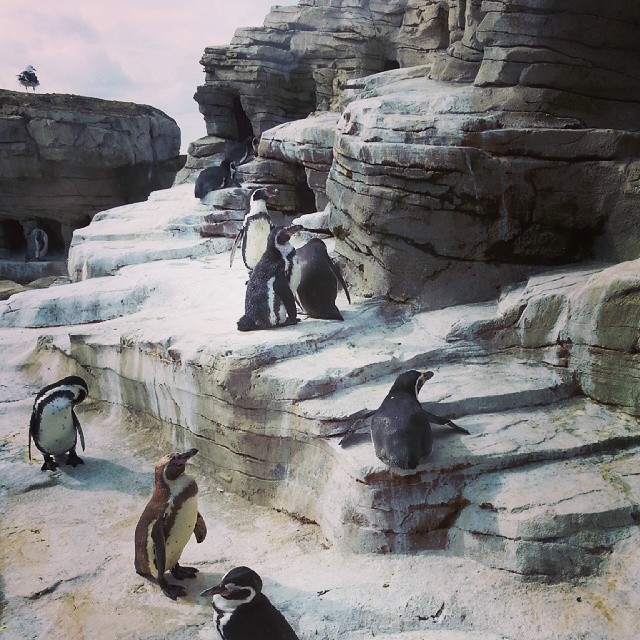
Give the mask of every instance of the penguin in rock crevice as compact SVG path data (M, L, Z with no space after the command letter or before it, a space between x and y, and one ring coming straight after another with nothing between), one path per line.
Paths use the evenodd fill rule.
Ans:
M42 228L34 228L29 234L27 238L27 250L25 258L25 262L27 261L34 260L38 261L44 258L48 252L48 235Z
M250 198L250 208L244 219L243 224L234 241L230 257L230 266L232 266L236 250L241 242L241 251L243 260L246 267L250 272L256 267L267 247L269 235L274 226L267 208L267 202L278 193L278 189L271 189L267 187L262 187L253 191Z
M226 574L219 584L202 592L202 596L212 596L212 605L216 613L216 627L222 640L299 640L298 636L282 614L262 592L262 581L259 575L249 567L241 566L233 569Z
M238 330L245 331L265 329L298 323L296 304L293 292L299 281L299 275L295 261L295 250L290 243L291 233L283 227L275 227L269 234L266 250L250 276L247 286L245 300L245 313L237 324Z
M44 463L40 469L54 471L59 466L52 456L61 455L68 452L66 464L75 467L80 464L84 464L83 460L77 455L76 450L78 435L83 451L85 448L84 435L79 421L73 408L88 396L88 385L80 376L68 376L42 389L35 398L30 421L28 449L31 460L31 439L44 457Z
M199 451L195 448L183 453L173 453L165 455L155 465L155 489L139 520L135 530L135 569L138 574L155 579L165 595L174 600L179 596L184 596L186 592L183 586L168 583L164 575L166 571L170 571L173 577L179 580L196 577L198 570L193 567L180 566L179 560L183 550L193 533L198 543L204 542L207 530L204 520L198 510L197 499L198 487L194 478L185 473L186 462Z

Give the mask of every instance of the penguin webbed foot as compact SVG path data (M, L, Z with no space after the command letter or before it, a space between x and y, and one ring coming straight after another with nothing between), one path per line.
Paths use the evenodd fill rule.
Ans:
M200 571L197 568L193 567L182 566L177 563L170 571L172 575L175 579L181 580L195 578L197 573Z
M43 471L55 471L59 466L51 456L45 454L44 458L44 462L40 469Z
M84 465L84 461L78 456L75 450L70 450L68 454L66 464L74 467L74 468L80 464Z
M179 585L170 584L163 578L158 581L159 585L166 596L175 601L178 597L182 597L186 596L186 592L185 588Z

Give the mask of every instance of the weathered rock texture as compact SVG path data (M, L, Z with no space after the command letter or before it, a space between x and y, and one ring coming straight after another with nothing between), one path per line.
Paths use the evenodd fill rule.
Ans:
M430 308L494 297L505 283L515 281L540 265L565 264L591 258L618 261L640 256L639 178L640 154L640 93L637 70L640 56L640 7L632 0L616 2L614 7L597 2L452 0L375 2L318 0L272 9L263 28L239 29L230 46L206 49L202 61L208 76L196 95L210 136L231 141L249 131L262 135L259 158L252 164L252 180L289 183L289 192L306 192L306 200L291 198L288 208L308 212L311 190L318 210L330 200L338 244L351 284L361 294L419 301ZM190 153L205 165L209 138L194 142ZM329 110L333 113L289 125L285 122ZM336 131L331 129L336 114L341 114ZM317 127L314 143L309 132Z
M36 226L46 229L49 237L49 253L59 258L66 256L74 230L87 225L96 212L122 204L144 200L152 190L170 186L177 170L180 133L175 121L153 107L68 95L32 95L2 90L0 94L0 256L24 259L25 237Z
M608 554L632 534L640 515L638 462L640 398L637 388L640 309L635 298L640 283L638 261L545 273L494 302L416 313L388 302L360 300L350 307L339 297L344 323L305 319L296 326L250 334L237 333L235 325L243 310L246 269L238 262L230 270L227 255L209 255L190 207L193 200L189 184L156 193L150 201L106 212L88 228L96 233L78 232L73 255L85 279L73 285L17 294L0 307L0 327L41 329L70 324L68 353L90 380L93 397L107 401L115 414L133 412L140 427L156 425L178 446L197 446L215 482L259 504L267 505L318 523L325 535L339 547L355 551L445 551L517 573L563 579L605 572ZM367 435L343 450L336 437L358 419L366 419L380 403L398 372L410 368L431 368L436 374L421 394L429 410L455 419L472 433L466 437L436 426L434 452L415 473L398 473L378 461ZM168 253L146 253L138 246L110 233L121 222L130 234L149 214L153 206L159 220L173 220L160 229L156 241ZM189 256L173 253L175 240L165 230L182 225L183 246L200 247ZM233 203L240 190L220 191L216 197ZM187 211L182 224L174 212Z

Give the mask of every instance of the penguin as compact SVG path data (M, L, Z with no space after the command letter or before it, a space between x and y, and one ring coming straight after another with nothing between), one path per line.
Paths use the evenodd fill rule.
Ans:
M198 569L191 567L183 567L178 563L181 553L193 532L198 543L204 542L207 531L204 519L198 511L197 500L198 487L195 479L185 473L186 462L199 451L194 448L182 453L172 453L164 456L155 464L155 489L139 520L135 530L135 569L139 575L155 578L165 595L174 600L178 597L186 594L184 587L168 583L164 575L168 569L174 578L180 580L195 577Z
M248 331L298 323L295 299L291 288L297 284L292 282L297 272L295 265L295 250L289 241L291 236L289 231L282 227L275 227L269 234L266 251L250 275L246 291L245 304L245 315L237 322L238 331Z
M249 162L255 158L259 141L255 136L251 135L238 142L234 145L229 153L229 158L234 162L237 167Z
M235 178L236 168L235 164L230 159L226 159L221 162L219 166L212 166L201 171L197 178L195 185L195 197L202 199L210 192L216 190L233 186Z
M421 459L431 454L432 448L431 424L447 425L461 433L469 435L468 431L448 419L439 417L424 410L417 398L423 384L434 375L432 371L421 372L410 370L398 376L381 405L372 416L370 422L371 435L376 456L387 465L404 470L412 470L417 467ZM357 421L354 426L339 442L342 447L358 432L362 431L365 421Z
M262 580L256 572L244 565L233 569L227 573L219 584L202 592L202 596L212 596L212 605L216 613L216 627L222 640L300 640L283 615L262 592Z
M27 90L29 88L33 88L34 92L36 87L40 84L35 72L37 71L33 66L29 65L21 73L16 76L20 84Z
M351 300L347 287L339 268L329 257L325 243L320 238L314 238L296 250L297 263L299 270L299 284L294 292L297 296L301 306L308 315L314 318L344 320L335 303L338 290L338 283L343 289L350 304Z
M80 376L69 376L43 388L36 396L33 407L30 422L28 447L29 459L31 459L31 439L44 457L44 463L41 468L42 471L53 471L59 467L52 456L68 453L66 463L74 467L85 462L76 454L77 439L79 434L83 452L85 448L84 435L79 421L73 409L88 396L88 388L86 383Z
M235 253L242 240L242 258L250 273L256 266L266 249L269 234L274 226L269 215L266 204L267 200L279 192L275 189L271 190L267 187L255 189L250 198L250 208L244 219L243 224L234 241L230 257L230 266L232 266Z
M48 235L42 228L34 228L27 237L27 251L25 261L29 261L34 259L38 261L45 257L48 251Z

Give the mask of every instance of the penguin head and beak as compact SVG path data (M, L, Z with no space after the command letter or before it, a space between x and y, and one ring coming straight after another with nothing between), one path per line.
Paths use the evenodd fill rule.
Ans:
M262 581L260 577L256 572L249 568L244 566L240 566L233 569L224 576L219 584L212 587L202 592L200 596L212 596L212 605L216 610L223 611L229 611L249 602L255 598L262 591Z
M252 203L261 200L268 201L279 193L278 189L267 187L260 187L253 192L250 199Z
M62 387L68 387L73 392L74 396L72 403L75 405L81 403L88 395L88 386L84 379L76 375L66 377L57 382L55 386Z
M183 453L179 453L175 452L164 456L157 462L155 467L156 483L165 479L169 481L174 480L184 473L187 461L195 455L199 451L193 448Z
M414 370L410 370L398 376L391 389L389 394L396 392L403 391L413 394L417 398L420 391L425 382L432 378L434 374L432 371L421 372Z

